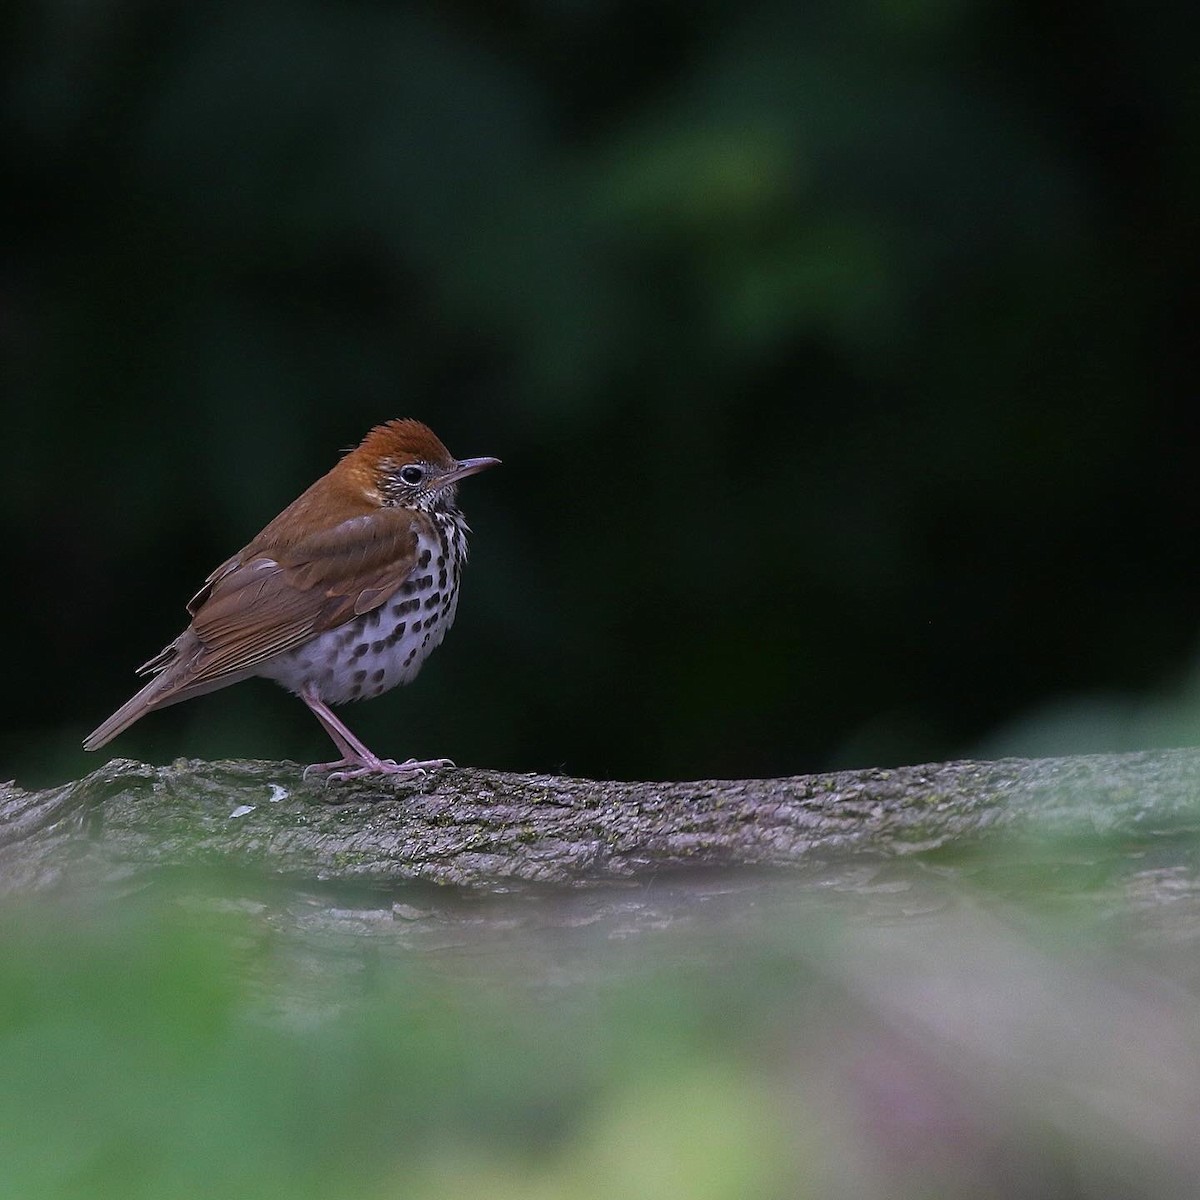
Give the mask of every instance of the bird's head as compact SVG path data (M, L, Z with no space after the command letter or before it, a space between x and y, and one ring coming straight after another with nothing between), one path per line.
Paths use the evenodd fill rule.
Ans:
M499 458L485 457L456 460L427 426L413 419L392 420L373 429L352 454L368 472L383 505L389 507L408 507L430 512L456 511L457 484L466 478L500 462Z

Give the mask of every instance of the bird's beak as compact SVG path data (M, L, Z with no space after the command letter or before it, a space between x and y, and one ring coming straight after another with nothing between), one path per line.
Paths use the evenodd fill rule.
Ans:
M463 460L459 460L454 468L440 478L437 482L438 487L455 484L492 466L499 464L501 460L493 457L480 457Z

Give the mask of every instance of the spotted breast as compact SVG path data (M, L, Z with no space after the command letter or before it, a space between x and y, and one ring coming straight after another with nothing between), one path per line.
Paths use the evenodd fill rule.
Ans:
M299 695L311 689L322 702L334 705L377 696L415 678L426 658L439 646L456 615L460 572L467 556L467 524L460 514L432 513L417 518L417 549L415 570L390 601L262 665L257 672Z

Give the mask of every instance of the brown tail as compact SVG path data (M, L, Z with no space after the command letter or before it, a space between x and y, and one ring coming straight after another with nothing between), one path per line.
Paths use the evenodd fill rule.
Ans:
M90 751L98 749L113 739L147 713L164 705L164 694L170 690L172 681L166 675L160 675L151 681L84 739L83 744L84 749Z
M83 748L90 751L101 748L149 712L163 708L236 681L238 676L224 678L198 686L188 686L201 646L195 635L189 629L154 659L138 670L140 674L152 669L158 672L153 679L83 740Z

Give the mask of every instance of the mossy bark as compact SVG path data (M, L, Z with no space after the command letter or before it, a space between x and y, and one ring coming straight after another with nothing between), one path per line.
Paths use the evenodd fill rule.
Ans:
M1200 828L1200 750L1036 760L971 761L760 780L627 783L449 768L416 782L370 781L336 784L306 779L294 763L181 761L162 768L116 759L81 780L38 793L0 786L0 893L42 889L67 880L131 880L160 869L219 863L296 881L421 882L470 888L500 888L519 883L575 884L616 880L693 867L792 867L854 856L891 857L966 845L1002 833L1148 838Z

